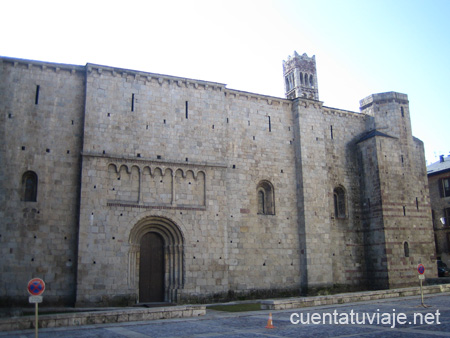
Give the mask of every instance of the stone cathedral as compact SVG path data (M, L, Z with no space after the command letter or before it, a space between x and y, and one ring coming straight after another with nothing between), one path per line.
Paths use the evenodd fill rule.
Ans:
M241 295L257 292L270 294L304 292L313 288L341 285L358 288L379 289L417 285L417 263L425 264L428 277L436 277L435 251L423 143L412 135L408 97L404 93L390 92L370 95L360 101L360 113L325 106L319 97L315 57L295 53L283 62L286 99L230 89L225 84L92 64L82 66L0 57L0 163L0 302L4 304L27 303L27 282L37 276L46 282L44 303L82 306L131 305L136 303L205 301L228 294Z

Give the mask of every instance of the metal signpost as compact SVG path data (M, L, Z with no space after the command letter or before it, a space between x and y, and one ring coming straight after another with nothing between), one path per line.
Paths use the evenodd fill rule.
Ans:
M417 268L417 270L419 274L418 276L420 281L420 285L421 299L421 304L423 307L427 307L424 303L423 295L423 291L422 282L425 278L424 271L425 273L425 268L423 264L419 264Z
M43 300L42 294L45 290L45 284L43 280L39 278L34 278L28 282L28 286L27 289L30 295L29 300L30 303L34 303L35 305L35 337L38 338L38 303L41 303Z

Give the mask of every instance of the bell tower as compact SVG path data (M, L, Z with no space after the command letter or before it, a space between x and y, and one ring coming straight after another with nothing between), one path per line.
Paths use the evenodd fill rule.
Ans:
M301 56L296 52L294 50L294 55L288 57L287 61L283 61L283 73L285 81L285 95L287 99L304 98L316 100L319 100L316 66L315 56L310 57L305 53Z

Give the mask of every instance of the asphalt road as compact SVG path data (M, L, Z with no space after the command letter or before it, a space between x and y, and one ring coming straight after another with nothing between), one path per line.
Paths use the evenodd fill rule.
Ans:
M302 337L418 337L450 337L450 293L425 296L424 304L430 307L423 308L420 297L399 298L367 302L279 311L272 312L272 321L274 328L268 330L269 311L264 311L233 313L218 312L208 310L207 316L185 319L170 319L153 321L112 324L104 324L76 327L45 329L39 329L39 337L106 337L110 338L119 337L130 337L134 338L149 337ZM0 337L34 337L34 329L24 331L0 332Z

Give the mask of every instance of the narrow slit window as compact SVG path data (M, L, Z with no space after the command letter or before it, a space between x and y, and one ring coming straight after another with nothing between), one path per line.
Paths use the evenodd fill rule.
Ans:
M133 112L134 110L135 96L134 92L132 95L131 104L131 111Z
M39 95L40 89L40 85L38 85L36 86L35 101L35 105L38 105L39 101Z
M408 242L405 242L404 245L404 255L405 257L409 257L409 246Z
M269 130L270 133L271 131L271 118L272 117L268 116Z
M417 196L416 199L416 209L419 210L419 202Z
M333 126L330 126L330 131L331 139L333 139Z
M188 101L186 101L185 104L185 118L188 119L188 112L189 114L188 107Z

